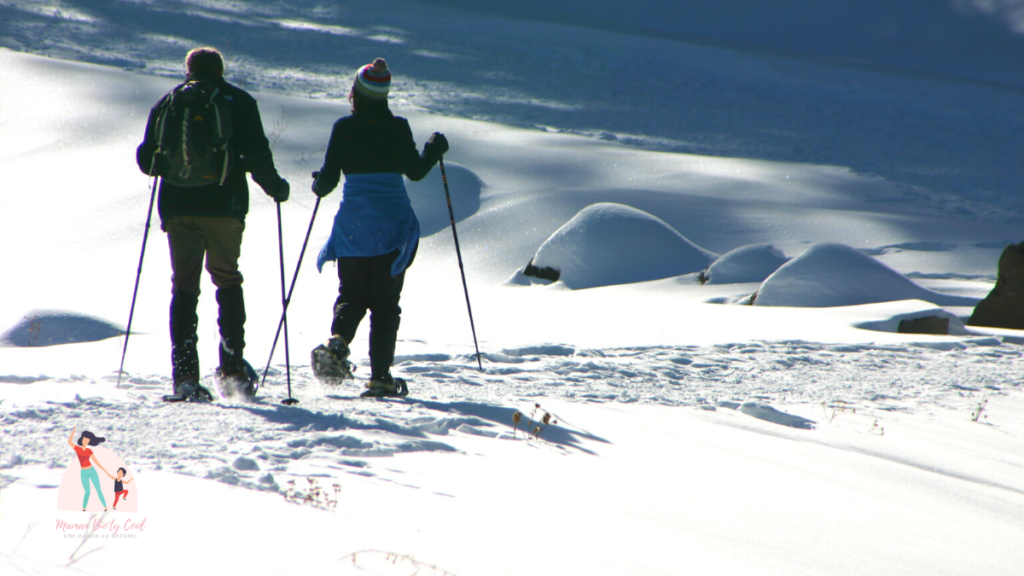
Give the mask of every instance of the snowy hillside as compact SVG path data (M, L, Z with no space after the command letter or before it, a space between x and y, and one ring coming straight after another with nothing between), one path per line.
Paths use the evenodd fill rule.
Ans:
M584 0L496 2L473 0L416 0L432 6L452 6L518 18L587 26L604 30L713 45L754 52L782 54L793 57L828 61L832 63L900 69L905 72L956 76L1024 87L1024 3L1019 0L902 0L896 3L889 0L772 0L719 0L711 3L698 0L647 0L638 3L627 0L605 0L597 3Z
M348 2L0 0L0 66L9 80L0 86L0 242L0 572L23 574L176 573L525 575L529 574L1016 575L1024 559L1024 331L964 326L975 304L992 289L1002 248L1023 239L1024 123L1018 2L779 2L769 15L755 2L645 2L624 13L622 1L486 3L457 0ZM281 207L286 269L291 276L308 226L313 225L289 313L291 391L281 343L257 400L169 405L159 399L170 389L168 244L156 221L150 230L122 383L117 377L152 185L134 164L149 106L178 82L186 49L207 43L225 51L229 79L256 95L279 169L292 183L292 198ZM330 265L319 275L313 259L328 236L340 193L323 198L314 221L309 174L320 167L332 123L345 113L352 71L381 55L393 68L392 108L410 121L418 144L437 129L452 142L445 163L482 359L479 371L439 172L407 186L424 235L402 296L403 315L394 373L410 380L409 398L359 400L362 379L332 388L313 379L308 352L328 336L338 277ZM267 363L281 309L276 205L254 186L241 259L247 301L246 357L260 368ZM129 498L107 514L94 492L83 514L79 463L67 442L73 427L107 438L96 451L108 469L127 469ZM198 335L203 374L216 368L218 337L213 285L203 280ZM352 348L358 379L369 375L365 321ZM950 334L901 333L899 327L934 321ZM524 274L528 265L558 272L557 281ZM113 482L100 476L106 503L113 502Z

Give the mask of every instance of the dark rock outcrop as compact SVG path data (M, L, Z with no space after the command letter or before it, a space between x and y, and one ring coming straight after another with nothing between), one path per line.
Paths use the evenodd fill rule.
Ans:
M539 268L533 265L533 260L532 258L523 271L523 275L540 278L554 282L558 280L560 276L560 271L550 267Z
M999 260L997 283L988 296L977 305L967 325L1015 329L1024 329L1024 242L1010 245L1005 248Z
M943 318L936 316L927 317L910 320L901 320L898 326L898 333L917 334L949 334L949 318Z

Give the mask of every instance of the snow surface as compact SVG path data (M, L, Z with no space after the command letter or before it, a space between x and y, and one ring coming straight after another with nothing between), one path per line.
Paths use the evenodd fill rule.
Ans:
M962 326L974 303L993 287L999 252L1020 239L1024 101L1019 90L1017 3L836 3L833 14L793 1L780 4L778 33L789 45L744 45L741 22L759 22L756 11L673 19L685 7L656 1L624 14L615 0L553 5L546 11L471 2L188 0L175 3L0 0L0 46L0 66L9 80L0 87L0 288L0 429L0 571L32 574L147 572L449 574L1017 574L1024 559L1024 333ZM426 235L406 281L395 374L411 379L412 396L401 400L359 401L359 383L324 388L311 378L307 353L327 336L337 285L331 268L319 276L310 260L329 233L337 194L322 200L289 313L292 394L301 403L290 406L281 344L257 401L169 406L168 262L160 226L151 227L122 383L116 384L124 339L95 337L125 328L138 264L151 186L133 161L152 102L177 82L187 48L214 44L227 53L229 79L254 92L293 198L282 206L286 267L291 275L316 202L308 187L357 66L384 55L395 72L392 105L411 122L418 143L438 129L451 141L446 167L484 369L478 372L441 181L437 171L408 187ZM784 285L787 306L743 306L761 281L699 284L696 272L653 280L625 276L586 290L506 284L574 216L610 204L645 215L617 244L672 251L679 239L651 242L652 222L732 261L738 281L761 276L764 259L739 260L744 246L770 245L793 259L775 274L831 253ZM241 264L246 279L248 359L261 366L269 355L281 303L275 204L254 188ZM88 539L74 525L102 518L95 498L86 514L58 509L60 485L74 490L76 461L66 442L72 426L97 432L136 479L138 511L110 513ZM216 367L216 306L206 279L200 305L200 355L206 373ZM953 336L897 334L900 319L948 317ZM721 37L691 45L684 27L699 22ZM367 373L365 325L353 347L358 376ZM843 22L853 31L879 23L874 34L835 35ZM546 412L554 418L534 439L526 436ZM44 328L65 344L38 346ZM62 318L96 321L76 332ZM324 496L302 500L316 482ZM821 52L821 37L841 52Z

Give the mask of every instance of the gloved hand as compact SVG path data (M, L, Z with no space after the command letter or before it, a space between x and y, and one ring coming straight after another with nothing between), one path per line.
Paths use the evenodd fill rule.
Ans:
M427 156L433 158L439 158L445 154L449 149L449 145L445 136L441 133L435 131L424 145L424 151Z
M171 172L172 168L170 161L166 155L162 153L154 154L153 160L153 164L151 167L151 175L164 177Z
M266 191L276 202L281 203L287 201L290 193L290 185L285 179L281 178L276 186L272 190Z
M330 192L321 191L319 187L319 183L318 179L321 172L315 170L312 174L313 181L311 189L317 196L321 198L327 195Z

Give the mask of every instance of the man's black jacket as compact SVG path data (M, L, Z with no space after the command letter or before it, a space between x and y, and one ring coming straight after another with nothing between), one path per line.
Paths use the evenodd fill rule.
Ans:
M228 107L232 121L232 132L229 147L234 156L232 168L223 186L217 184L190 188L178 187L161 180L158 209L162 222L174 215L204 216L229 216L244 220L249 208L249 194L245 172L251 172L254 181L266 191L275 190L283 183L275 168L268 140L265 134L255 99L245 91L227 82L219 75L196 74L188 76L188 80L208 80L217 84L220 89L217 99ZM137 150L137 163L142 172L149 175L154 153L157 149L156 126L158 110L164 99L170 97L170 92L151 109L144 140Z

